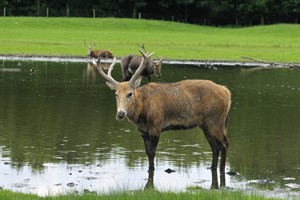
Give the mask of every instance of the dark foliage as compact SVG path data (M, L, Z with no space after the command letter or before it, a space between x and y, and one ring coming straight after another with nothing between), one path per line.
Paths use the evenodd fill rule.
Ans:
M140 18L185 22L190 23L213 25L242 25L268 24L279 23L299 23L300 9L300 1L298 0L209 0L129 0L91 0L89 1L83 0L0 0L0 16L41 16L56 17L60 16L81 17L105 17Z

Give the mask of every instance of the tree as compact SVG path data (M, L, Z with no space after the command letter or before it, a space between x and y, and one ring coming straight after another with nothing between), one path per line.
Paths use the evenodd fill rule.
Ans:
M260 24L263 25L265 24L265 18L268 13L269 13L270 9L268 5L269 4L271 0L253 0L250 2L252 7L253 12L258 14L260 17Z
M189 8L194 2L194 0L176 0L176 4L180 7L179 8L183 7L184 11L184 22L188 22L189 12Z
M130 4L131 2L132 8L132 18L137 18L137 11L138 9L143 7L147 4L146 1L147 0L129 0Z
M298 0L284 0L282 4L283 10L284 15L288 17L290 16L294 19L294 23L298 23L299 22L300 10L300 1Z
M5 13L8 16L46 16L45 12L49 7L50 16L62 16L89 17L93 16L94 9L96 16L107 17L107 16L120 17L130 17L137 18L140 11L145 18L174 20L174 19L190 23L221 25L233 24L238 25L260 24L271 23L290 22L299 23L300 11L300 0L150 0L88 0L35 0L0 0L0 15Z

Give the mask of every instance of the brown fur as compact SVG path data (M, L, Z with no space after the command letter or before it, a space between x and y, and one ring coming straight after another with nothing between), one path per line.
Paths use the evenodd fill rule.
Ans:
M96 58L101 57L99 58L104 59L113 58L114 57L111 51L107 50L94 50L91 48L89 48L88 51L88 56L91 58Z
M139 66L141 62L142 58L142 56L140 56L133 54L129 54L131 55L124 56L121 60L122 80L122 81L126 81L130 80L130 79ZM154 73L157 77L160 77L161 75L161 61L162 60L154 62L151 58L147 60L146 59L144 64L146 65L145 69L143 70L141 75L145 77L147 77L149 82L151 81L151 77Z
M87 54L90 58L94 59L95 58L105 59L114 58L114 57L111 51L107 50L94 50L94 48L96 45L96 41L92 42L94 43L90 43L88 44L85 39L84 42L84 44L88 50L88 54Z

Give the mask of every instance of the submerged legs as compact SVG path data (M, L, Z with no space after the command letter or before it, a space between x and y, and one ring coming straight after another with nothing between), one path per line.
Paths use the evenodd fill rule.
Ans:
M203 128L202 128L206 138L210 145L212 150L213 155L211 168L212 178L212 182L211 189L217 189L218 187L217 172L217 168L219 153L221 152L220 172L220 187L224 187L226 186L225 175L225 167L227 152L228 146L229 144L227 139L223 131L216 133L215 131L215 134L217 134L221 135L221 140L217 138L209 132L207 128L205 127Z
M222 173L220 170L220 187L219 184L217 174L217 170L215 169L211 169L211 176L212 178L211 189L218 189L219 187L223 188L221 187L226 187L225 173Z

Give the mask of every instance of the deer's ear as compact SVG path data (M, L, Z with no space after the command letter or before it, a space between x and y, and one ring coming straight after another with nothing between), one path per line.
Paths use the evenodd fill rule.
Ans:
M139 76L133 84L132 86L135 88L139 87L141 83L142 79L142 76Z
M112 90L116 90L116 86L113 84L107 81L106 83L108 87Z

